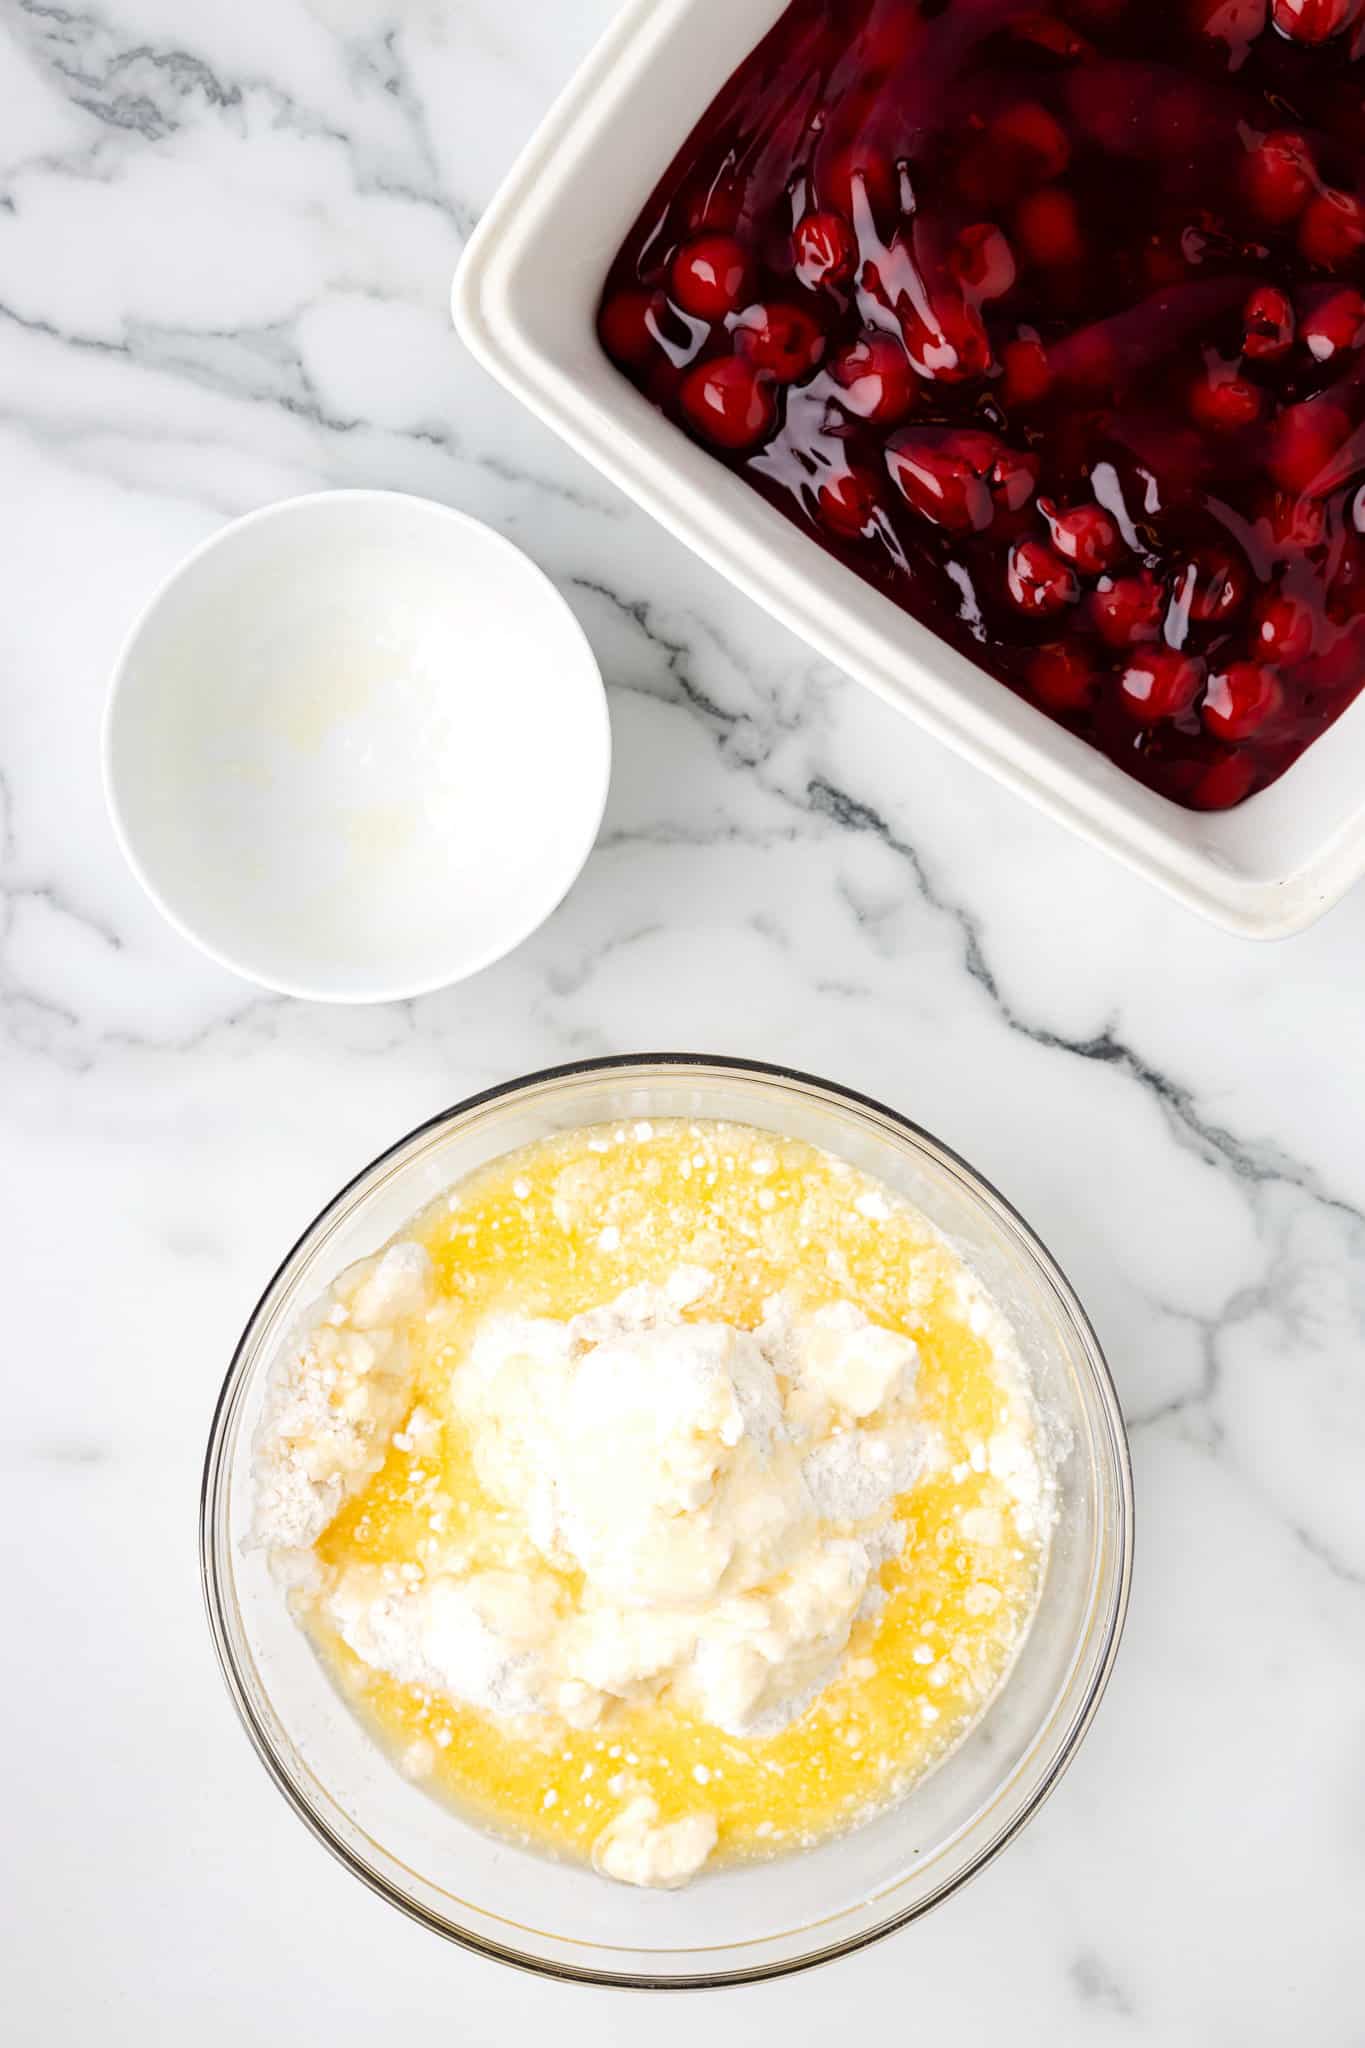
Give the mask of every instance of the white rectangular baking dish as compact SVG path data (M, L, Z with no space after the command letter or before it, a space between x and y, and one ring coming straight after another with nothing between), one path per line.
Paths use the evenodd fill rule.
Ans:
M649 405L603 356L594 333L595 308L607 267L653 186L727 77L779 16L786 0L630 0L521 155L472 238L455 279L452 311L464 343L493 375L594 465L721 573L826 656L994 776L1220 925L1248 937L1286 937L1313 922L1365 872L1365 694L1277 784L1228 814L1188 813L1123 775L1113 764L958 655L813 542Z

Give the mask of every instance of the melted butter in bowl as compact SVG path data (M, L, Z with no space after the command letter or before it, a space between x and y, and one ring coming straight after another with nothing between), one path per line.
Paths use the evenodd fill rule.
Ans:
M706 1866L765 1858L831 1838L901 1799L979 1723L1022 1646L1044 1581L1053 1508L1052 1478L1014 1336L957 1254L927 1220L877 1182L810 1144L737 1124L664 1120L568 1131L485 1166L415 1219L384 1254L347 1272L278 1364L257 1440L257 1525L300 1621L358 1715L406 1773L488 1829L631 1883L676 1886Z

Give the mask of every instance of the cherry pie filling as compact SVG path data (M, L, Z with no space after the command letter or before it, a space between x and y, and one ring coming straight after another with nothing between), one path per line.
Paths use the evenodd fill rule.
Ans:
M641 215L609 273L598 320L604 349L649 399L851 568L1001 681L1168 798L1193 809L1229 809L1279 777L1365 685L1365 0L795 0L696 127Z

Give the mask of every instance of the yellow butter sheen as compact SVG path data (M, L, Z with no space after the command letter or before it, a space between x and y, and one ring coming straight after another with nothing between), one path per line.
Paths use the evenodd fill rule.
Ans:
M582 1859L629 1793L650 1792L664 1821L706 1810L720 1827L714 1862L761 1856L810 1844L901 1796L973 1726L1009 1667L1035 1608L1046 1559L1046 1539L986 1466L985 1447L997 1431L1031 1432L1032 1415L1013 1360L997 1358L960 1259L930 1227L871 1180L812 1146L733 1124L662 1122L572 1131L495 1162L421 1216L407 1232L429 1250L437 1273L438 1310L414 1329L417 1405L440 1424L434 1442L401 1431L381 1470L339 1514L315 1547L323 1565L425 1563L453 1543L475 1564L503 1562L508 1526L478 1484L446 1392L482 1318L499 1311L567 1318L689 1264L706 1267L715 1284L694 1313L756 1327L766 1298L783 1291L803 1309L851 1299L876 1321L914 1337L920 1350L918 1412L940 1442L942 1458L895 1508L908 1533L903 1553L879 1569L886 1600L879 1614L855 1625L844 1675L792 1726L767 1738L735 1738L659 1702L617 1709L594 1730L505 1722L368 1670L315 1618L308 1623L321 1654L361 1716L407 1771L477 1822L544 1851Z

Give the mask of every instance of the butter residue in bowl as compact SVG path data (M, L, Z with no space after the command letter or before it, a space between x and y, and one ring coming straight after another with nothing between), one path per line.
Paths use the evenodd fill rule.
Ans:
M257 1443L258 1529L324 1654L411 1767L541 1846L572 1850L618 1881L674 1887L711 1857L815 1838L900 1791L928 1759L976 1718L1026 1630L1046 1554L1048 1484L1009 1333L951 1252L908 1207L824 1154L726 1126L675 1126L609 1143L590 1131L551 1141L478 1176L382 1256L345 1273L281 1362Z

